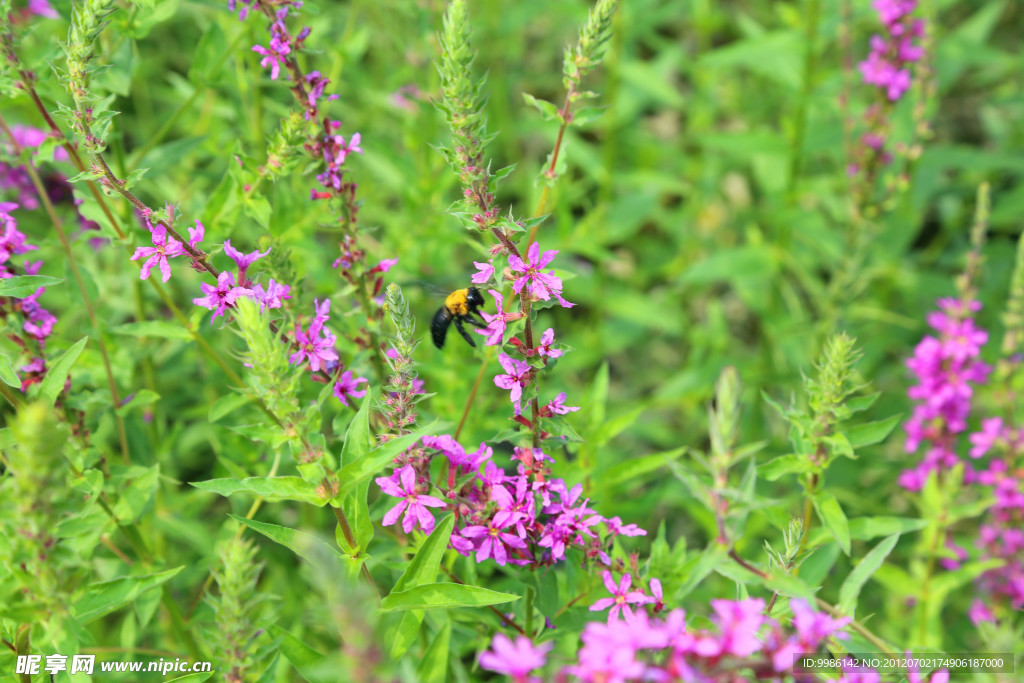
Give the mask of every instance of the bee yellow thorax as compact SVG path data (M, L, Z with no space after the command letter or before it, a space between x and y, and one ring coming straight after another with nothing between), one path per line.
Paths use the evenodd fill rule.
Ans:
M445 304L446 308L454 315L467 315L469 312L466 302L467 299L468 289L460 289L454 291L446 297Z

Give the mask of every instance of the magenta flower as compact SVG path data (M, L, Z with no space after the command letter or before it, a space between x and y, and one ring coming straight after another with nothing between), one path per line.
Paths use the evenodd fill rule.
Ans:
M225 253L235 262L238 269L238 274L237 278L240 283L246 283L246 272L249 266L257 260L269 254L270 249L261 253L257 250L247 254L243 254L232 247L229 240L225 240L223 245Z
M549 328L541 335L540 344L535 351L541 356L546 356L550 358L558 358L563 354L563 350L553 349L551 345L554 343L554 333L553 328Z
M972 433L969 437L972 447L969 453L970 457L975 458L979 458L985 455L1004 434L1003 421L1001 417L986 418L982 420L982 428L980 432Z
M554 399L541 409L542 416L550 416L556 414L566 414L580 410L580 407L565 406L565 402L566 396L565 392L560 392Z
M474 262L473 264L479 271L471 277L471 282L478 284L485 284L493 277L495 270L494 266L489 262ZM499 306L498 311L502 310Z
M30 0L27 4L26 8L30 14L41 16L45 18L58 19L59 15L57 12L47 0Z
M206 296L192 299L194 304L214 311L211 322L217 317L224 314L226 309L233 306L238 297L253 294L252 290L234 285L234 274L228 271L222 271L219 276L215 287L206 283L201 283L201 289Z
M560 305L567 308L575 306L562 298L562 281L551 271L545 273L540 270L547 266L559 252L555 250L546 251L542 256L540 252L539 243L535 242L530 245L527 256L527 262L516 256L510 256L509 261L510 270L519 276L513 283L513 290L519 294L525 287L532 300L549 300L553 297L558 300Z
M632 621L634 617L630 604L646 604L653 600L639 591L630 591L631 577L628 573L623 575L618 586L615 585L611 572L606 569L603 573L603 580L607 589L614 597L600 599L591 606L589 611L599 611L611 607L608 617L608 622L612 623L621 612L627 621Z
M146 259L140 271L140 279L144 280L149 278L152 267L158 266L162 276L162 282L167 282L171 276L171 270L168 259L185 253L183 246L180 242L172 238L168 239L166 228L162 225L151 226L151 234L153 247L139 247L130 258L131 260Z
M512 677L517 681L523 681L533 670L543 667L546 661L545 655L554 646L551 642L535 645L526 636L518 635L514 644L504 633L497 633L492 642L492 650L480 654L479 663L482 668Z
M265 290L261 284L256 284L252 289L253 295L256 300L260 302L261 309L261 313L268 309L277 309L282 307L283 303L283 299L291 299L290 290L290 286L278 283L271 277Z
M501 529L513 522L506 520L505 524L499 525L496 520L491 520L487 526L478 525L465 527L461 531L461 535L479 542L477 549L477 563L481 562L490 557L494 559L497 564L504 565L509 561L509 555L508 548L527 549L527 543L513 534L501 531Z
M349 406L347 397L358 398L363 398L367 393L366 389L360 390L356 389L360 383L368 383L367 379L363 377L354 378L352 371L346 370L335 384L333 391L335 397L345 406Z
M409 533L418 525L427 535L434 529L435 521L427 507L442 507L446 505L441 499L416 493L416 473L412 464L407 464L388 477L376 478L376 482L387 495L403 499L399 503L386 513L382 522L385 527L395 523L404 510L405 515L401 524L405 533Z
M379 273L385 273L389 271L391 267L398 263L399 259L397 257L392 259L386 259L382 260L375 266L368 271L368 274Z
M298 364L304 360L308 360L312 371L316 372L326 369L326 362L338 361L338 356L334 348L336 337L328 331L323 330L323 322L315 318L305 333L300 326L296 325L295 337L298 350L289 357L289 363ZM325 331L324 336L320 337L321 331Z
M189 246L194 249L198 249L198 244L205 238L205 227L198 219L195 221L196 225L194 228L188 228L189 236Z
M621 518L616 516L611 518L604 518L603 521L607 530L614 535L619 535L631 537L636 536L642 536L647 535L647 531L641 528L636 524L623 524ZM660 589L660 581L658 585Z
M757 634L766 620L762 613L766 603L761 599L748 599L739 601L721 600L712 600L711 604L715 614L714 620L720 629L720 634L708 633L695 639L693 651L704 657L716 657L727 654L743 657L747 657L761 649L763 645Z
M357 132L353 134L346 145L344 136L335 136L338 146L335 162L338 166L344 163L348 155L354 152L364 153L360 146L361 140L361 134Z
M498 360L507 373L495 376L494 381L495 385L501 388L510 390L510 401L517 405L522 395L522 388L528 385L529 379L530 367L527 362L514 359L503 353L499 353Z
M478 311L488 324L486 328L474 330L479 334L485 335L487 338L484 344L490 346L497 345L501 345L506 327L507 322L520 318L522 314L518 312L506 313L503 309L503 297L498 291L491 289L489 292L495 301L495 307L496 313L492 315L484 311Z

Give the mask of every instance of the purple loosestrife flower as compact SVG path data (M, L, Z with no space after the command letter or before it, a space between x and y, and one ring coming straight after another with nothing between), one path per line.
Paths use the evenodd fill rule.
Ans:
M194 228L188 228L189 236L189 246L194 249L197 249L199 244L205 238L205 227L198 219L195 221L196 225Z
M206 283L201 283L201 289L206 296L192 299L194 304L214 311L211 322L217 317L225 314L226 309L233 306L239 296L252 296L252 291L246 288L235 285L233 273L225 271L220 273L215 287Z
M465 527L461 531L461 535L479 542L477 549L477 563L481 562L489 557L494 559L497 564L504 565L510 561L514 564L526 564L526 560L510 560L508 548L521 549L527 549L527 543L511 533L503 532L501 529L509 525L511 521L507 519L505 524L499 525L496 520L491 520L487 526L478 525Z
M562 299L562 281L551 271L545 273L540 270L549 264L559 252L555 250L550 250L541 255L539 243L535 242L529 246L526 262L514 255L509 257L509 266L512 273L519 276L513 281L513 290L518 294L525 288L529 297L533 300L549 300L553 297L564 307L569 308L575 305Z
M416 470L411 464L407 464L388 477L381 477L374 480L387 495L403 499L399 503L386 513L382 522L385 527L395 523L404 510L405 514L402 523L403 532L410 533L417 525L428 535L435 527L435 520L427 507L445 507L446 503L435 497L416 493Z
M577 411L581 409L580 407L565 406L565 402L566 396L565 392L560 392L553 400L541 408L540 415L543 417L549 417L557 414L562 415Z
M307 359L313 372L326 370L326 362L338 361L338 356L334 348L336 337L328 331L323 330L323 322L317 317L313 321L305 333L298 324L295 331L296 343L300 349L289 357L289 361L293 364L298 364ZM324 331L324 336L320 337L322 331Z
M918 380L907 392L909 397L916 402L912 416L904 426L907 436L905 448L908 453L915 452L924 443L930 444L923 460L914 468L903 472L899 478L900 485L914 492L922 488L930 472L950 469L960 461L955 451L957 435L966 430L973 392L972 384L985 383L991 368L978 359L981 347L987 339L987 332L976 327L970 316L980 308L980 303L973 301L965 304L952 299L939 299L939 311L928 315L929 325L939 333L939 337L927 336L916 346L913 357L905 363Z
M766 603L761 599L748 599L739 601L721 600L712 600L711 604L715 614L714 621L719 628L720 634L706 634L695 641L693 651L704 657L717 657L728 654L746 658L761 649L762 644L757 635L765 620L763 612Z
M491 645L492 650L480 654L479 663L482 668L512 677L518 683L525 681L527 676L534 670L543 667L546 661L546 654L554 645L550 642L535 646L526 636L518 635L514 643L504 633L497 633L494 638Z
M474 330L479 334L485 335L487 338L484 344L490 346L501 345L506 328L507 322L518 319L523 315L518 312L506 313L503 309L503 297L498 291L491 289L489 293L495 301L495 307L496 313L492 315L482 310L478 311L488 324L486 328Z
M261 284L256 284L252 289L254 298L260 303L261 313L265 312L268 309L278 309L282 307L283 303L283 299L291 299L290 290L290 286L278 283L271 277L265 290Z
M870 43L871 51L866 59L859 64L864 82L875 86L884 91L889 101L896 102L910 88L912 80L909 65L920 60L924 51L917 42L924 34L924 21L911 19L909 15L916 7L916 0L876 0L873 4L885 28L885 34L873 36Z
M305 116L306 121L313 120L318 114L318 101L323 95L325 89L330 80L322 76L319 71L312 71L304 77L307 83L307 98ZM332 94L327 97L327 101L338 99L338 94Z
M360 145L361 141L361 134L356 131L351 137L346 145L344 136L335 136L338 145L335 162L339 165L344 164L349 154L356 152L362 154L363 151Z
M18 230L16 221L9 212L17 209L19 205L13 202L1 202L0 207L0 224L2 224L2 232L0 232L0 264L6 263L13 255L22 254L38 248L26 243L26 236Z
M527 362L514 359L503 353L499 353L498 360L507 373L495 376L494 383L500 388L510 390L510 401L517 405L522 395L522 390L529 382L530 367Z
M548 328L542 335L540 339L540 345L536 348L536 352L541 356L545 356L553 359L560 357L563 353L563 351L557 349L553 349L551 345L554 343L554 331L552 328Z
M335 384L333 391L335 397L345 406L349 406L348 397L359 398L366 396L367 390L358 390L357 388L360 383L368 383L367 379L363 377L354 377L352 371L346 370Z
M238 269L237 281L243 284L247 284L246 271L254 262L270 253L270 249L261 253L257 250L247 254L243 254L231 246L230 240L225 240L223 245L224 251L235 263Z
M271 26L271 37L268 49L256 44L251 49L264 57L260 61L260 66L271 69L271 79L276 80L280 73L281 66L286 65L286 61L292 50L291 42L293 38L289 33L284 22L288 12L288 7L284 7L277 11L277 18Z
M474 262L473 265L479 270L471 278L471 282L475 284L486 284L493 277L495 270L494 266L489 262ZM497 310L501 310L500 305Z
M606 570L603 573L603 581L607 589L614 597L600 599L590 607L590 611L598 611L611 608L608 617L608 623L612 622L621 613L627 621L632 621L634 617L630 604L647 604L653 600L638 590L630 591L631 581L631 575L627 573L623 575L617 587L610 571Z
M153 247L138 247L130 260L146 259L140 271L140 279L144 280L149 278L152 267L158 267L162 276L162 282L167 282L171 276L171 270L168 259L184 254L185 252L181 242L172 238L168 238L166 228L159 224L155 226L150 225Z

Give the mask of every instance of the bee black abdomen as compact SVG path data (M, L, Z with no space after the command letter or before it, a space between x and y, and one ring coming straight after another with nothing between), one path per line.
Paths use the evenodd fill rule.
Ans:
M431 333L433 342L438 349L443 348L447 331L452 321L453 317L450 311L443 305L433 317L431 325Z

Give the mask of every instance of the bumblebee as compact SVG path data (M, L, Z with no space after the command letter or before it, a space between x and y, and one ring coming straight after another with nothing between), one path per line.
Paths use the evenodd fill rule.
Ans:
M434 315L431 325L431 333L434 344L439 349L443 347L448 329L453 321L459 333L472 347L476 346L475 342L464 326L465 321L476 327L487 327L478 310L484 303L484 298L476 287L470 287L453 291L446 298L444 304Z

